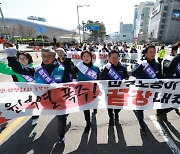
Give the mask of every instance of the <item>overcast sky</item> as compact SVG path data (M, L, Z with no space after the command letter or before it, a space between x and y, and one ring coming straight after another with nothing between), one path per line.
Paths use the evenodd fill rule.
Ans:
M138 4L144 0L50 0L0 0L1 4L1 8L5 17L22 19L26 20L28 15L29 16L45 17L47 21L46 24L54 26L71 30L77 28L78 23L77 14L77 5L91 5L88 7L80 7L79 10L80 24L82 23L82 19L85 23L89 19L93 21L99 21L104 23L106 27L107 33L119 31L119 24L122 18L123 23L133 23L134 11L134 5Z

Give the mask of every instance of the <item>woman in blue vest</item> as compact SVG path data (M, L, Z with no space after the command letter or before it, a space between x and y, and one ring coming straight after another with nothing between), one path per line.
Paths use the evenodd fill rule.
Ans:
M72 74L76 73L77 75L77 81L84 81L97 80L99 75L99 68L92 63L92 53L90 51L86 50L84 50L83 52L82 50L81 56L80 54L81 58L82 61L78 63L75 67L72 68L71 72ZM85 110L84 113L85 118L86 122L85 132L89 132L91 126L90 117L90 110ZM82 71L84 68L88 68L89 71L94 72L92 73L96 75L94 76L90 76L86 75L89 73L84 74L84 72ZM94 109L94 114L98 113L97 112L97 109Z

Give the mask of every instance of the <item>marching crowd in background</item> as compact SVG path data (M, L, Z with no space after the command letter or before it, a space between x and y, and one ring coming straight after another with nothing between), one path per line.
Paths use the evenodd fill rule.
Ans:
M173 78L180 79L180 42L178 42L172 46L171 53L172 54L165 58L165 49L163 45L158 52L158 58L156 59L156 47L150 44L146 44L142 50L141 58L132 68L131 72L129 73L126 66L119 61L125 54L130 53L138 53L137 49L135 44L131 45L130 50L127 44L124 42L120 48L118 44L107 43L109 44L103 44L101 48L98 45L89 43L85 43L81 46L77 42L71 49L66 45L60 44L59 48L55 46L52 48L42 48L41 51L42 62L40 63L41 67L49 78L49 81L39 74L37 67L33 66L33 59L31 55L27 52L22 52L17 50L13 48L13 44L7 42L3 42L4 44L5 52L7 56L8 63L3 61L1 58L0 63L0 73L12 76L14 82L32 82L48 84L55 83L64 83L76 81L106 80L121 80L125 79L128 80L131 75L137 79L171 79ZM108 61L101 69L92 62L92 56L93 52L104 52L108 53ZM65 139L65 133L66 123L68 115L58 115L58 135L60 143L64 143ZM109 126L113 126L119 122L119 115L120 109L108 109L109 122ZM144 110L134 110L134 112L137 117L140 127L140 131L142 134L146 134L146 129L144 119ZM169 108L165 109L157 109L157 119L160 121L167 121L167 113L173 110L175 108ZM89 132L91 125L90 114L90 110L84 111L84 115L86 123L85 131ZM75 66L72 60L72 52L80 52L81 61ZM32 125L35 126L38 122L39 116L32 116ZM82 71L82 68L88 68L93 75L89 76ZM151 74L145 71L144 67L148 67L152 70ZM94 109L92 114L97 115L97 109ZM112 69L115 76L108 72ZM179 110L175 109L177 113L179 115Z

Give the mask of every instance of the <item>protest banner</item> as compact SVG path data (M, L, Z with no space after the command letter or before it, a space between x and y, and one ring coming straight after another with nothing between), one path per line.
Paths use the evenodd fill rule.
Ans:
M59 115L82 111L92 109L119 108L125 110L134 110L157 109L161 109L173 107L174 108L180 108L180 79L164 79L160 80L148 79L143 79L141 80L125 80L99 81L77 82L66 83L56 84L49 84L51 85L32 83L1 83L0 88L0 124L4 122L21 116L42 115Z

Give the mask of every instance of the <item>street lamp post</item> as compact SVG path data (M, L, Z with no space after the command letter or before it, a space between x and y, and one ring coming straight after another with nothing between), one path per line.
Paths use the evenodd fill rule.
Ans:
M0 5L0 11L2 18L2 19L4 26L6 34L6 39L8 39L9 41L8 32L8 27L6 25L5 21L1 7ZM0 4L1 4L1 3L0 2Z
M83 29L83 42L85 39L85 33L84 35L85 27L85 23L86 22L82 21Z
M78 5L77 7L77 11L78 23L79 34L80 40L80 44L81 42L81 37L80 32L80 28L79 15L79 7L89 7L91 5Z

